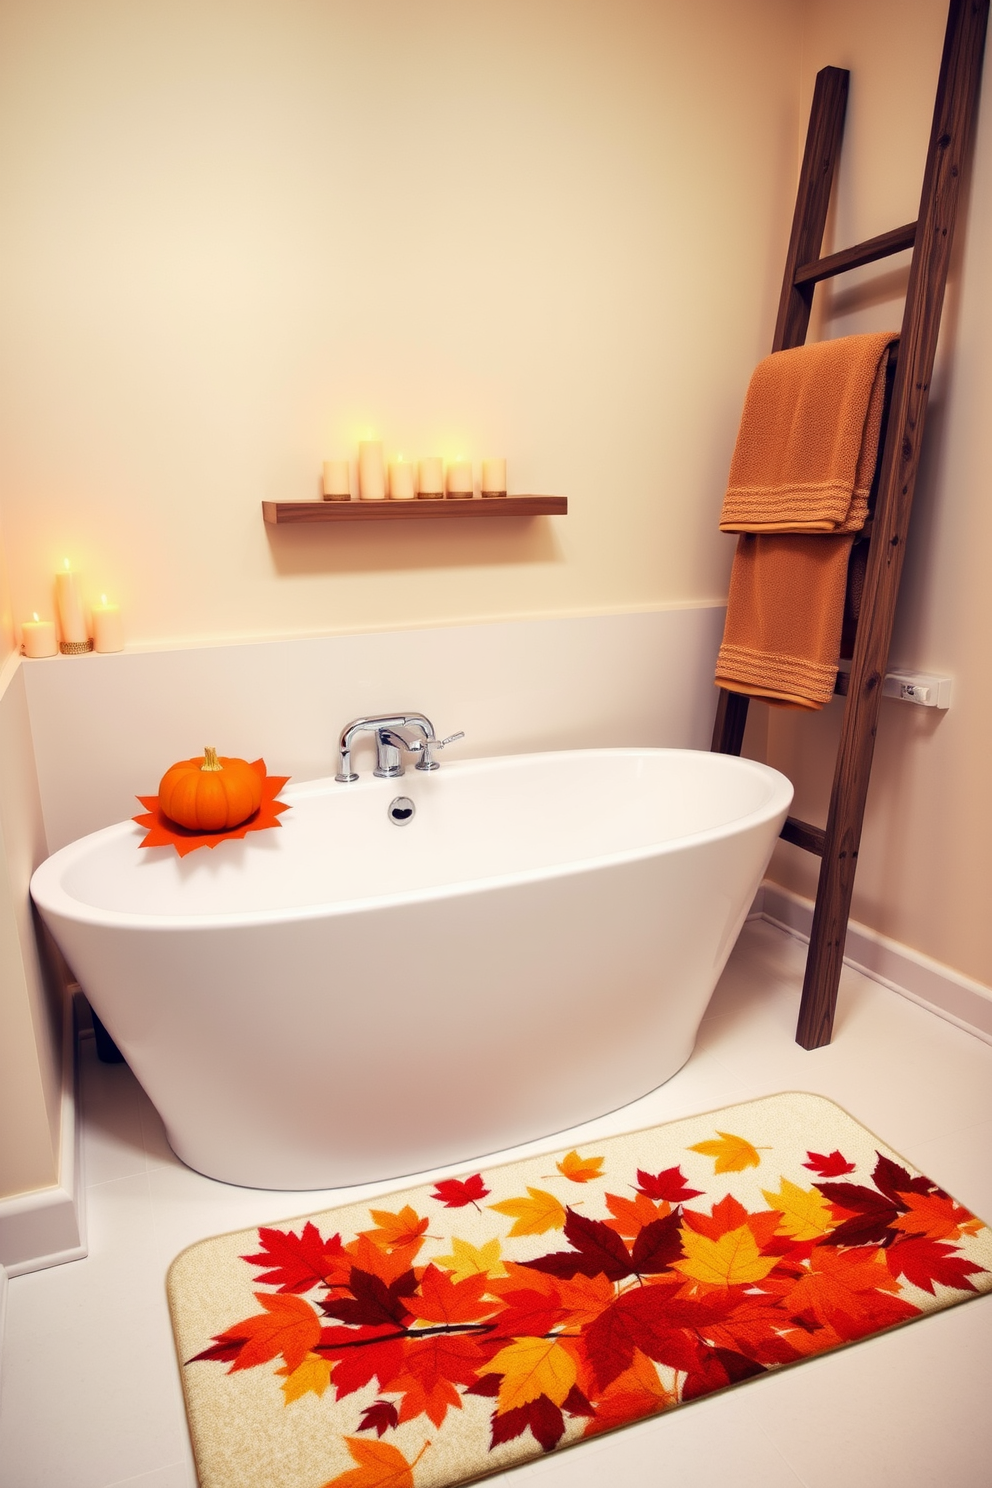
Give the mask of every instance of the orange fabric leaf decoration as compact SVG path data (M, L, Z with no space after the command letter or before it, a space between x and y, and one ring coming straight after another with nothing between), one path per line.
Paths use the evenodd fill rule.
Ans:
M566 1155L556 1166L559 1172L565 1177L574 1182L585 1183L602 1176L603 1157L599 1156L584 1158L580 1157L577 1151L573 1150Z
M330 1480L323 1488L413 1488L412 1469L431 1443L427 1441L411 1464L399 1450L386 1442L344 1437L349 1451L358 1466Z
M145 813L132 818L137 824L148 829L146 836L138 846L143 847L173 846L181 858L200 847L214 847L226 840L245 837L248 832L279 826L278 815L289 808L289 804L275 799L291 777L267 776L264 759L251 762L251 767L261 778L261 803L257 811L237 827L213 832L205 832L184 828L169 820L160 807L158 796L141 796L137 798L146 809Z

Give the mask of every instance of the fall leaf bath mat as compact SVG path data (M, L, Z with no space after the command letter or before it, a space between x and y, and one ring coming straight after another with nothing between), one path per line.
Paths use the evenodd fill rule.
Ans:
M170 1268L169 1295L201 1488L437 1488L485 1475L992 1290L992 1231L830 1101L807 1094L782 1094L564 1152L476 1171L308 1217L203 1241L184 1252Z

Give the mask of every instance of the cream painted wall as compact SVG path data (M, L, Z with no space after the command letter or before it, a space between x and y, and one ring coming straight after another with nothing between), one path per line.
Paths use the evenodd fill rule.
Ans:
M992 192L992 71L988 58L969 213L961 231L947 300L891 657L892 665L950 674L954 679L953 707L945 714L883 700L853 911L855 919L988 985L992 983L992 930L988 830L992 815L992 772L989 768L992 700L987 684L992 614L988 561L992 548L992 455L988 411L992 403ZM852 68L851 104L835 216L835 248L915 218L946 13L945 0L808 0L803 58L804 117L815 71L827 62ZM797 814L823 823L842 706L838 700L815 719L770 712L767 758L797 783ZM899 324L906 271L891 259L885 267L860 271L861 285L838 288L821 303L819 334L838 335ZM815 888L815 861L784 843L777 849L770 874L777 882L811 896Z
M15 660L0 676L0 1031L0 1199L56 1184L60 1172L61 1014L54 989L46 987L39 962L28 896L28 883L33 869L47 854L33 754L23 670Z
M716 0L704 7L666 0L218 0L7 0L0 12L0 175L4 268L0 290L0 494L16 616L50 610L51 571L64 555L125 607L129 640L143 643L336 632L527 616L584 614L722 599L732 550L714 525L747 373L770 339L795 161L799 14L794 0ZM508 455L512 490L567 493L568 519L269 532L261 523L260 500L315 496L322 458L349 453L368 424L396 451Z

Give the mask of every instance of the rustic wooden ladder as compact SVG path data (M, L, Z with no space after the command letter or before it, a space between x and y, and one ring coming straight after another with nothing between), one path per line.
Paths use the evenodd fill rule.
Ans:
M820 258L825 221L842 137L849 73L827 66L817 76L772 351L794 348L805 342L816 283L913 247L899 347L890 360L890 387L870 517L867 560L849 671L839 670L836 691L846 697L826 830L790 817L780 835L822 858L796 1040L808 1050L830 1043L849 916L883 681L885 675L960 191L974 129L990 0L951 0L918 219L846 250ZM748 696L720 689L712 749L739 755L748 711Z

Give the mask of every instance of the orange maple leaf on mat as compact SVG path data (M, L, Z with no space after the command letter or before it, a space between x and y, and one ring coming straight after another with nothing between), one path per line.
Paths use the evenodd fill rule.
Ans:
M574 1182L585 1183L602 1176L602 1170L604 1158L600 1156L595 1157L581 1158L576 1150L572 1150L560 1161L556 1165L559 1172L565 1177Z
M740 1172L749 1167L758 1167L761 1161L759 1150L744 1138L726 1132L718 1131L719 1140L709 1140L695 1144L688 1149L715 1158L714 1172Z
M406 1205L398 1213L384 1210L370 1209L369 1213L375 1222L375 1228L359 1232L378 1246L388 1250L400 1249L419 1241L428 1228L429 1222L428 1218L421 1218L411 1206Z
M974 1234L982 1228L982 1222L948 1196L908 1192L898 1194L899 1200L907 1206L906 1212L897 1216L889 1222L889 1227L933 1240L956 1240L963 1234Z
M328 1481L322 1488L413 1488L412 1469L432 1443L426 1441L414 1461L409 1463L398 1449L383 1441L368 1441L352 1437L344 1437L345 1442L351 1455L358 1465Z
M160 808L158 795L136 797L147 810L131 819L148 830L139 847L173 846L181 858L201 847L213 848L225 840L243 838L250 832L281 826L277 819L279 814L289 809L290 803L275 800L278 794L291 777L267 776L264 759L251 762L251 768L262 777L262 801L257 811L237 827L217 832L201 832L195 829L187 829L171 821Z
M300 1366L309 1352L320 1342L321 1324L311 1304L291 1293L255 1293L256 1299L267 1310L237 1324L221 1336L245 1341L231 1367L232 1372L267 1362L281 1354L291 1372Z

